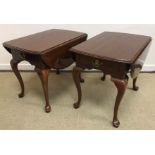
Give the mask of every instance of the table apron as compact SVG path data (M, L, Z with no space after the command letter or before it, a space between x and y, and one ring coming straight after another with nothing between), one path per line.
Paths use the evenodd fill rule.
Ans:
M81 68L84 69L95 69L103 71L106 74L108 74L112 76L113 78L124 79L126 78L126 74L127 74L130 68L130 65L123 63L111 61L104 60L97 58L92 57L79 54L76 54L76 66Z
M14 60L21 62L22 61L26 61L30 63L32 65L33 65L38 68L47 68L49 67L45 64L40 56L41 55L35 55L23 52L24 51L11 50L11 53Z

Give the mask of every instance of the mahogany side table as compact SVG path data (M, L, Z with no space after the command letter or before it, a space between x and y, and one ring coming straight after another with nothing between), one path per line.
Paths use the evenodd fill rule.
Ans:
M117 116L119 106L126 89L128 82L128 77L127 73L130 72L133 79L133 89L138 91L138 87L136 85L136 81L139 73L141 69L147 54L148 48L150 46L148 46L151 41L151 37L140 35L129 34L125 33L108 32L104 32L74 47L70 49L74 54L76 61L76 66L73 70L73 77L78 93L78 101L74 104L74 108L79 108L81 100L82 93L81 90L80 81L81 71L84 69L98 69L102 71L105 75L107 74L111 75L111 79L114 83L117 89L117 95L114 108L113 125L115 127L119 127L120 123Z
M20 98L24 96L24 84L21 76L18 69L18 65L20 62L25 60L29 62L30 64L35 66L35 70L38 74L41 80L46 102L45 109L46 113L51 111L51 107L49 103L48 92L48 75L51 68L57 69L57 73L60 69L67 67L73 63L74 61L70 52L69 51L70 48L86 40L87 38L87 34L79 32L70 31L66 30L52 29L53 30L49 30L31 35L17 39L13 40L3 43L3 45L8 52L12 55L12 59L10 63L13 70L20 84L21 88L21 92L19 95Z

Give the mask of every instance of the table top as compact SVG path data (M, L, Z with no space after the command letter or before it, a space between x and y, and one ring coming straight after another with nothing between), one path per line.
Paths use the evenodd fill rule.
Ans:
M64 46L73 41L79 38L87 36L87 34L79 32L71 31L67 30L51 29L53 30L49 30L42 32L34 34L24 37L13 40L3 43L3 46L7 48L14 49L30 53L37 54L43 54L53 50L53 49L57 48L61 46Z
M151 37L147 36L130 34L125 33L111 32L104 32L100 34L72 48L71 47L71 51L77 53L94 57L106 60L121 62L126 63L131 63L135 62L147 46L151 41Z

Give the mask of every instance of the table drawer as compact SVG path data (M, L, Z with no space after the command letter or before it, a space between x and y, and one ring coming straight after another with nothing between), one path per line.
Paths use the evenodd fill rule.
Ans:
M115 77L119 77L118 76L123 78L124 77L124 73L127 73L129 69L129 66L126 64L125 64L118 62L103 60L96 58L88 56L87 56L80 54L76 54L76 65L81 68L86 69L93 69L102 70L104 73L109 74Z

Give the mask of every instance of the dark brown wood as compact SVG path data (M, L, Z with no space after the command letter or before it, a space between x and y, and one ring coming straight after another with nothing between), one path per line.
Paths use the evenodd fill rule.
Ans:
M80 105L82 94L81 90L79 77L81 73L82 70L87 69L95 69L100 70L104 73L102 78L100 79L105 80L106 75L110 75L118 91L115 103L113 121L113 126L115 127L119 127L120 123L117 116L118 114L118 109L121 101L126 89L128 78L127 74L131 71L131 76L133 79L133 90L137 90L136 82L138 75L139 71L141 68L144 62L144 58L146 58L146 54L144 55L142 59L141 58L142 54L143 54L149 50L145 47L147 47L151 41L151 37L146 36L129 34L121 33L108 32L104 32L91 39L71 48L72 53L73 51L75 62L76 60L76 66L73 71L73 76L75 84L77 88L78 94L78 101L74 104L74 108L78 108Z
M77 102L73 104L73 107L76 109L80 107L80 104L82 95L81 91L80 80L82 68L78 67L74 67L73 70L73 77L77 90L78 94L78 98Z
M14 59L13 58L10 62L10 64L12 68L12 69L16 76L20 84L21 88L21 92L18 94L19 98L25 97L24 96L24 84L21 76L18 69L18 63L19 63L21 62Z
M49 103L48 90L48 79L49 69L42 69L36 68L35 70L40 78L42 85L45 97L46 104L45 106L45 110L48 114L51 110L51 107Z
M73 43L78 41L82 39L82 38L86 38L88 36L84 33L67 30L53 29L51 30L49 30L34 34L24 37L16 39L3 43L4 46L13 50L17 50L32 54L40 55L51 52L52 50L52 52L59 47L60 49L60 47L64 48L65 46L69 46L70 43Z
M94 69L101 70L104 74L108 75L109 74L113 77L117 78L124 79L126 75L125 73L129 71L130 67L128 64L122 63L111 61L106 60L98 59L88 56L80 54L76 54L76 65L81 68L86 69ZM98 62L98 64L97 65L93 62Z
M56 74L60 75L58 74L60 74L60 70L58 69L56 69Z
M101 78L102 81L105 81L106 77L106 74L104 72L103 75Z
M19 97L23 97L24 95L24 86L22 78L18 70L17 65L22 61L27 61L32 65L34 65L39 76L41 80L44 92L46 102L45 109L46 112L50 112L51 110L48 97L48 73L51 68L56 69L56 73L59 74L59 70L67 67L71 65L74 61L72 54L69 49L74 46L86 40L87 38L87 34L79 32L64 30L60 30L52 29L54 30L50 30L38 33L28 36L3 43L4 48L11 54L13 58L11 61L11 65L14 72L18 79L22 89L20 95L19 93Z
M133 79L133 90L138 91L139 87L137 86L136 85L137 77Z
M104 32L94 37L83 43L76 46L71 49L73 52L83 54L88 56L92 56L95 58L97 58L112 61L127 63L131 64L135 62L142 53L146 47L147 47L151 40L151 37L147 36L131 34L114 32Z
M113 126L117 128L118 126L119 128L120 123L117 116L118 114L118 109L123 96L125 92L128 81L127 83L127 79L125 80L123 80L112 78L112 80L114 83L116 87L118 92L117 91L117 95L114 108L113 124Z

